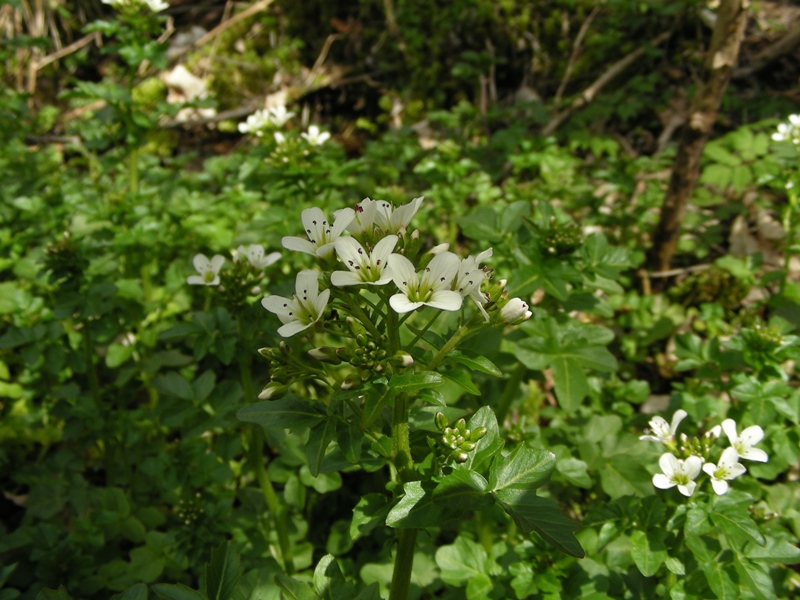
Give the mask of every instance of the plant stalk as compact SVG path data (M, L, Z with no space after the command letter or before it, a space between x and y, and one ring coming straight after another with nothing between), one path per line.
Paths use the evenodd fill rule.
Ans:
M410 581L413 567L414 551L418 529L399 529L397 534L398 544L393 573L389 600L407 600L410 587Z

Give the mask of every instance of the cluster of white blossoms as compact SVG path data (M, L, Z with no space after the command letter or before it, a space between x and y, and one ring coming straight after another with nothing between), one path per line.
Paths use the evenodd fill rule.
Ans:
M667 489L677 486L680 493L688 497L693 495L697 485L696 480L702 471L710 477L712 486L716 494L721 495L727 493L729 486L728 481L738 477L746 472L746 468L738 460L743 459L759 462L768 462L766 451L753 447L763 439L764 433L761 427L757 425L749 426L739 434L734 419L727 419L707 432L702 439L690 439L683 433L680 437L680 446L676 434L678 426L687 415L685 410L677 410L669 423L659 415L650 420L650 433L641 436L639 440L656 442L665 445L670 451L663 454L658 461L662 472L653 476L653 486L662 489ZM712 445L720 436L721 431L725 433L731 445L724 450L716 464L707 460ZM673 453L678 452L686 458L680 459Z
M193 257L193 264L198 274L187 277L187 284L194 285L216 286L220 284L219 274L225 261L224 257L218 254L209 259L204 254L198 254ZM246 248L241 244L233 253L233 262L240 262L244 257L255 270L262 270L275 263L280 257L280 253L276 252L267 254L262 246L258 244L251 244Z
M797 114L788 116L788 122L779 124L777 128L777 132L771 136L774 141L786 141L791 142L797 145L800 145L800 114Z
M459 311L465 298L471 298L488 323L490 318L485 308L490 299L480 286L489 276L486 269L479 265L493 254L490 248L475 256L461 259L444 244L422 255L419 267L412 262L417 252L408 251L409 245L418 244L419 231L407 235L407 228L424 200L419 196L406 205L396 207L385 201L366 198L354 207L335 211L332 221L320 208L305 209L300 216L306 237L287 236L282 239L283 248L312 255L326 266L326 272L307 270L297 274L295 295L291 298L270 295L262 300L263 307L277 315L284 325L277 332L285 338L307 329L322 319L331 295L330 289L319 292L319 281L323 280L334 288L349 288L353 286L384 286L394 283L397 292L389 296L388 304L395 313L404 314L425 306L447 311ZM499 311L500 319L507 323L516 323L531 316L528 306L520 299L504 299Z
M170 4L162 0L100 0L105 4L109 5L115 8L120 9L127 7L140 6L145 6L155 13L168 9Z
M288 111L283 104L257 111L247 117L246 121L238 124L238 131L243 134L252 134L258 137L263 137L265 131L281 128L296 114ZM310 146L320 146L330 139L331 135L328 131L323 133L317 125L311 125L306 132L299 134ZM285 144L287 140L286 136L280 131L273 131L275 143L279 145Z

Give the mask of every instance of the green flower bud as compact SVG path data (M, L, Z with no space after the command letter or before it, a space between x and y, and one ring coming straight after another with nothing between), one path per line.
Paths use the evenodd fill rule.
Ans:
M469 440L472 442L476 442L483 438L486 434L488 430L484 427L480 427L473 430L472 431L469 436Z
M311 357L323 362L334 365L341 364L342 360L336 354L337 349L330 347L311 348L308 353Z
M358 378L351 376L353 375L348 375L342 382L340 386L342 390L348 390L353 388L359 383Z
M352 336L357 338L358 335L362 335L366 334L366 330L362 324L357 320L352 317L346 317L346 323L350 332Z
M420 234L418 229L415 229L410 235L404 236L404 255L411 260L417 255L420 249Z
M391 361L395 366L407 368L412 366L414 364L414 360L412 356L406 352L399 351L392 357Z
M259 399L266 400L272 400L277 399L285 395L288 390L288 386L283 385L275 382L271 382L262 389L262 392L258 396Z
M437 428L443 431L448 426L448 421L445 415L441 412L436 412L434 419Z

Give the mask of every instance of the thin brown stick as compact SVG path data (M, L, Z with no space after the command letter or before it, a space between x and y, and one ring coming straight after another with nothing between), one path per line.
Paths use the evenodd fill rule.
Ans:
M554 116L551 120L541 131L542 136L548 136L580 109L590 103L602 89L613 79L620 74L645 54L647 47L643 46L632 52L611 66L594 82L579 95L568 108ZM664 32L651 41L650 45L657 46L666 40L672 32Z
M749 65L735 69L732 76L735 79L745 78L765 68L775 60L790 52L800 44L800 28L796 28L765 48L754 57Z
M705 66L707 75L700 85L691 103L687 122L683 129L668 188L660 214L660 218L653 235L653 245L648 255L648 263L650 270L658 272L668 271L678 242L681 223L700 175L700 162L704 147L714 125L722 98L737 60L746 25L749 0L722 0L719 7Z
M597 5L583 22L573 43L573 47L572 52L563 77L553 100L553 105L558 106L572 73L572 71L579 55L581 46L583 39L588 31L590 25L600 10L600 5Z
M272 4L274 0L260 0L240 13L238 13L226 21L221 23L210 31L198 39L185 50L186 53L191 49L196 49L201 47L218 36L229 28L243 20L248 18L266 9Z
M79 50L94 41L99 45L101 42L101 37L100 32L96 31L87 35L55 52L44 57L40 60L36 62L34 67L37 71L52 63L57 61Z

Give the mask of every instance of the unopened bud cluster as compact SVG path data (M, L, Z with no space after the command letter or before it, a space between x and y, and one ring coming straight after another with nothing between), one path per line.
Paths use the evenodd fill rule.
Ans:
M433 443L439 457L444 462L453 461L459 463L465 463L469 458L469 453L475 449L477 442L487 434L486 428L480 427L473 430L467 428L466 422L462 417L452 427L448 426L447 417L439 411L434 418L436 426L442 433L441 437Z

